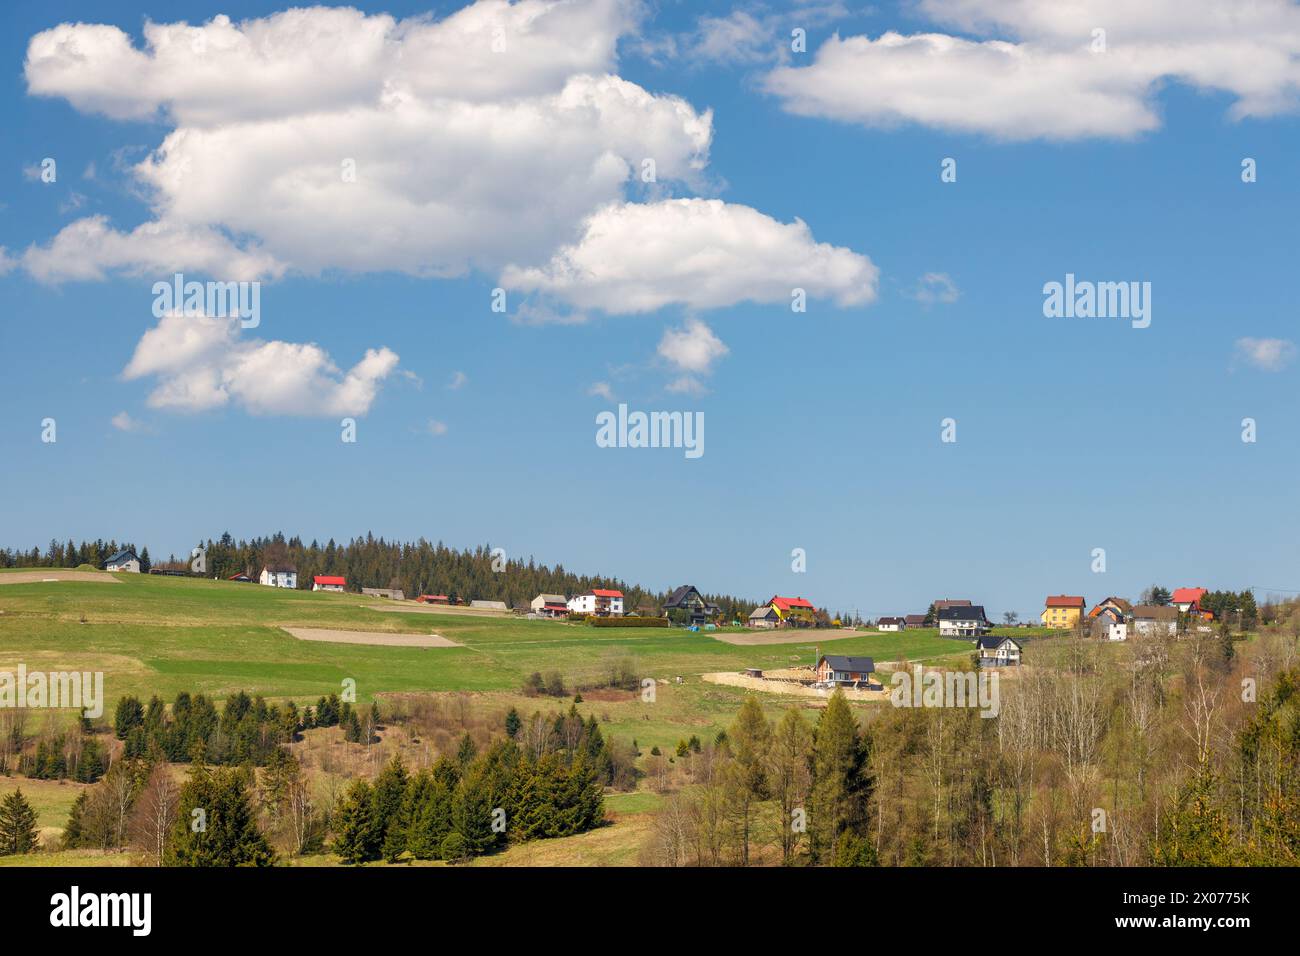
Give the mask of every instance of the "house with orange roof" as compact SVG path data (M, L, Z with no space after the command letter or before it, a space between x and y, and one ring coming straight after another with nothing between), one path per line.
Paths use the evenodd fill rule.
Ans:
M1058 629L1070 629L1078 624L1085 611L1086 602L1083 596L1059 595L1047 596L1044 610L1039 617L1043 626Z

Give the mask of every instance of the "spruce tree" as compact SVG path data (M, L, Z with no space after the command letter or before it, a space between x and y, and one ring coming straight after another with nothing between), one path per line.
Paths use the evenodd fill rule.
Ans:
M39 839L36 827L37 818L35 812L19 787L0 801L0 855L25 854L37 849Z
M810 801L809 832L814 859L820 862L833 862L841 836L847 832L860 836L865 829L871 784L867 769L868 747L860 736L854 716L841 690L837 689L817 722L813 746L813 782Z

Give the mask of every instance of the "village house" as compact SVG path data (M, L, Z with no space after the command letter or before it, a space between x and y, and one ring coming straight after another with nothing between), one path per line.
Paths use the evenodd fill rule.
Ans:
M987 620L983 606L964 604L954 604L937 611L940 637L978 637L986 633L991 625Z
M1089 613L1089 618L1096 619L1105 612L1110 611L1119 621L1124 619L1132 612L1132 606L1130 602L1124 599L1113 596L1109 596L1096 605Z
M1154 634L1173 636L1177 634L1179 613L1177 607L1169 606L1140 605L1133 608L1132 621L1132 629L1135 634L1145 636Z
M510 610L504 601L486 600L470 600L470 607L479 609L505 611Z
M904 618L900 617L882 617L878 619L876 626L877 630L882 631L896 632L905 629L906 625Z
M747 621L748 626L754 628L770 629L778 626L780 619L775 609L770 603L755 608L749 615Z
M344 592L346 585L346 579L342 576L317 575L313 577L312 591L325 591Z
M1206 588L1176 588L1173 593L1170 603L1181 612L1194 615L1206 620L1213 620L1213 613L1200 607L1200 602L1208 592Z
M1075 627L1083 616L1086 602L1082 596L1054 595L1046 599L1044 611L1040 614L1040 619L1043 626L1056 629L1069 629Z
M681 616L688 625L703 625L717 617L720 608L707 602L693 585L684 585L674 590L664 604L663 609L670 618ZM674 615L672 611L680 611L680 615Z
M552 594L540 593L530 603L530 612L540 617L553 618L566 617L569 612L565 596L561 594Z
M606 589L594 589L569 599L567 606L570 613L601 617L615 617L622 616L624 612L624 595L620 590Z
M976 641L981 666L1009 666L1018 665L1021 660L1022 646L1012 638L988 635L980 635Z
M105 570L112 572L122 572L141 573L141 562L133 549L125 549L119 551L108 559L105 563Z
M775 596L767 603L775 610L780 626L813 626L816 622L816 610L812 603L801 597L791 598Z
M922 614L910 614L904 616L904 624L906 629L918 629L926 627L926 615Z
M872 658L835 655L821 655L816 668L817 677L820 682L852 686L860 684L869 684L871 675L874 671L874 662Z
M972 601L963 599L939 599L932 603L936 621L940 612L946 609L960 607L968 608L972 607Z
M283 565L268 565L264 566L259 577L259 583L266 586L286 588L293 589L297 587L297 568L292 565L285 564Z
M1107 621L1102 625L1103 629L1101 636L1110 641L1123 641L1127 640L1128 632L1128 623L1124 620L1118 621Z

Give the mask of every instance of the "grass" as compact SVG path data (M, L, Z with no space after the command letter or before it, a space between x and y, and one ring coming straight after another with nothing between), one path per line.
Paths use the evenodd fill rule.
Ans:
M563 623L449 613L429 614L377 613L384 599L345 594L283 590L238 583L124 574L119 585L108 590L94 583L35 583L0 586L0 669L14 669L20 661L30 669L103 671L109 708L123 695L174 697L181 689L221 698L238 690L306 702L338 690L345 677L354 679L362 701L388 691L513 690L533 671L559 671L570 685L597 681L613 659L628 659L639 674L667 679L715 671L814 663L817 632L792 632L788 644L740 647L681 629L599 629ZM870 655L883 662L969 654L969 645L923 631L865 635L821 643L822 652ZM299 641L280 629L284 625L400 633L437 633L465 646L457 648L400 648Z
M520 690L529 673L559 671L568 686L595 685L618 662L655 681L653 702L634 692L587 690L579 711L596 715L605 736L636 741L645 762L654 746L674 761L678 742L696 736L705 742L730 725L747 692L702 681L701 673L815 663L816 652L873 656L881 665L904 660L960 659L970 654L970 645L923 631L861 635L829 641L816 631L791 632L785 644L734 647L704 632L647 628L609 629L470 613L377 613L386 600L355 595L284 590L231 582L123 574L116 586L71 582L0 585L0 669L103 671L107 722L122 695L174 697L181 689L221 699L238 690L306 704L340 689L344 678L354 678L360 701L400 692L470 692L475 712L502 716L512 705L525 715L567 709L573 698L525 697ZM524 844L476 861L474 865L635 865L661 797L645 789L607 795L608 825L574 837ZM76 784L0 777L0 796L19 784L37 811L44 844L54 846L81 786ZM408 648L299 641L282 630L283 625L392 633L437 633L464 646L448 648ZM48 850L18 858L0 858L0 865L127 865L131 854ZM772 721L792 705L814 714L823 701L761 693L757 698ZM338 865L337 857L325 854L284 861L291 865Z

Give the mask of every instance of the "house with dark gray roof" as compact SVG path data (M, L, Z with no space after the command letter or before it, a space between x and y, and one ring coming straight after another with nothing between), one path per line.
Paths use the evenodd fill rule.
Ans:
M822 655L816 669L818 680L824 683L830 683L848 685L867 684L870 680L870 676L874 671L874 660L869 657L861 657L837 655Z
M720 608L709 603L693 585L684 585L675 589L663 605L663 610L672 618L680 618L690 625L703 625L717 616ZM677 610L680 614L672 614Z
M981 666L1006 666L1019 664L1021 659L1022 646L1012 638L1003 636L981 635L975 641L979 656Z
M134 550L129 548L121 550L105 561L105 570L112 572L128 572L141 573L141 567L140 561Z
M951 637L975 637L985 634L991 625L987 619L983 606L973 605L960 605L941 608L937 613L940 636Z

